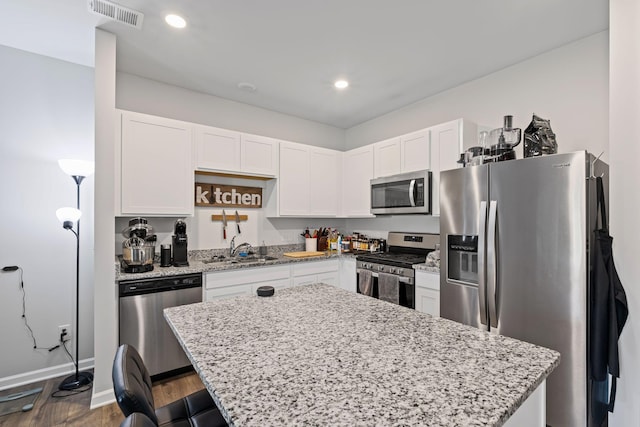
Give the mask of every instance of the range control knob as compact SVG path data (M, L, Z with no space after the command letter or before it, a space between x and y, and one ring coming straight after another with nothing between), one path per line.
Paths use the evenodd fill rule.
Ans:
M379 272L380 271L384 271L384 266L380 265L378 267Z
M396 269L394 268L390 268L389 272L391 273L395 273L396 271Z

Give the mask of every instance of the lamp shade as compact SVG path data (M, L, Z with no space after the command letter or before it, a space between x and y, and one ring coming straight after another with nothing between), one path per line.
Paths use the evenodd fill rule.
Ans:
M75 176L88 177L94 173L95 166L93 161L89 161L73 159L62 159L58 161L58 162L61 169L67 174L71 176Z
M81 211L75 208L69 207L57 208L56 215L59 221L64 224L67 222L72 222L72 223L76 222L80 219L81 215Z

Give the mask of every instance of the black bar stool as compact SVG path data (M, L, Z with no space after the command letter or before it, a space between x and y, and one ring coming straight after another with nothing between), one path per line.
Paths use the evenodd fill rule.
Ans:
M117 350L113 365L112 376L115 395L119 406L126 418L136 412L144 414L154 426L167 427L190 426L227 427L227 424L212 398L206 389L201 390L160 408L155 409L150 376L139 354L135 348L124 343ZM140 417L135 417L129 422L138 424L128 424L132 426L147 426L148 422Z

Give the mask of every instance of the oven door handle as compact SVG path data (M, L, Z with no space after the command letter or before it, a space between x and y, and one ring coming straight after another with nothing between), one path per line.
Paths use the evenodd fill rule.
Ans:
M402 276L398 276L399 280L400 283L411 284L411 278ZM374 277L379 277L379 274L376 272L371 272L373 278ZM371 271L369 270L357 269L357 273L359 273L362 271Z

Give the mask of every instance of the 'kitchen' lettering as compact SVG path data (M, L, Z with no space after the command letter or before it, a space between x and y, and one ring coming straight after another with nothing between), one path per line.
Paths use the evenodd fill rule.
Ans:
M195 206L226 207L260 208L262 205L262 188L256 187L246 187L214 184L195 183Z

